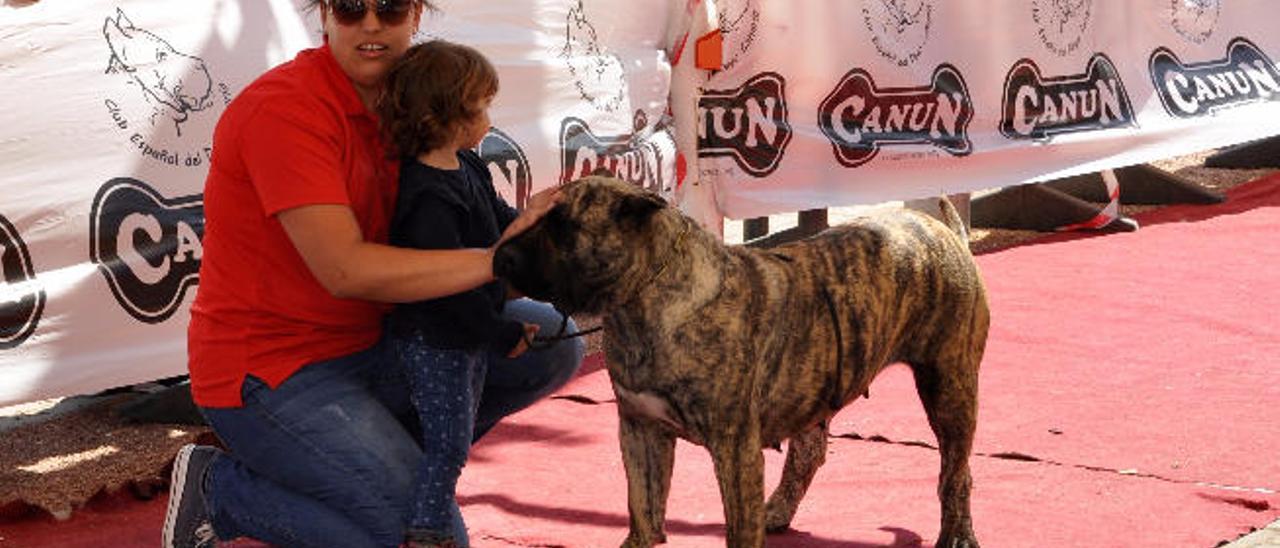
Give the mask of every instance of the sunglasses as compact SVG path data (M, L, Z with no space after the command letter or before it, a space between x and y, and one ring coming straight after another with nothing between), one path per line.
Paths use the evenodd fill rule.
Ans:
M389 26L401 25L412 11L413 4L416 0L373 0L375 14L382 23ZM332 14L339 23L345 25L354 25L363 20L368 10L366 0L328 0L327 3Z

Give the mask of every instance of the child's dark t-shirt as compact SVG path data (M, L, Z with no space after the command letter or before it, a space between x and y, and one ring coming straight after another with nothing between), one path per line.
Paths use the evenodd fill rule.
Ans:
M486 248L496 243L501 233L519 214L496 194L489 171L479 156L472 150L458 152L460 169L445 170L425 165L415 159L405 160L401 167L397 201L390 227L390 245L423 249ZM505 298L505 286L500 282L492 282L476 289L442 298L398 305L394 310L388 327L400 333L420 331L428 344L438 348L471 350L486 349L505 354L516 345L523 331L521 323L502 319L500 315Z

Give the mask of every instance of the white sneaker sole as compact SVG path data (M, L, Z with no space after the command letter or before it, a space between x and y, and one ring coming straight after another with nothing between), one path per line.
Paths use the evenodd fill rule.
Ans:
M174 547L174 528L185 485L185 477L191 454L196 446L191 443L181 448L175 459L171 477L171 491L168 503L164 525L162 531L162 547L170 548Z

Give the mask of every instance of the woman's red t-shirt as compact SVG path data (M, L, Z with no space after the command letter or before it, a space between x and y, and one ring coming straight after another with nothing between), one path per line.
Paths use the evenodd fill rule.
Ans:
M373 346L380 335L384 304L332 297L312 275L275 216L278 212L303 205L342 204L352 208L367 241L385 243L396 191L397 163L386 159L375 116L363 106L353 86L327 47L301 51L294 59L267 72L244 89L222 115L215 130L211 165L204 190L205 224L199 285L188 331L189 367L194 400L202 407L239 407L242 380L252 374L274 388L307 363L346 355Z

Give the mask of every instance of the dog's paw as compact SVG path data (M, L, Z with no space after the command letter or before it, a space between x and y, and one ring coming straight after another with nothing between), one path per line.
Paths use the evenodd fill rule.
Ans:
M765 510L765 528L767 533L778 533L788 530L796 511L796 505L788 505L776 496L774 496L767 502Z
M765 528L767 533L771 534L783 532L789 529L792 516L789 512L779 511L770 508L766 510L765 521Z
M937 548L981 548L971 531L966 534L952 535L945 535L941 536L935 546Z
M621 545L621 548L650 548L656 544L665 544L666 540L665 534L661 533L655 538L645 538L632 532L624 541Z

